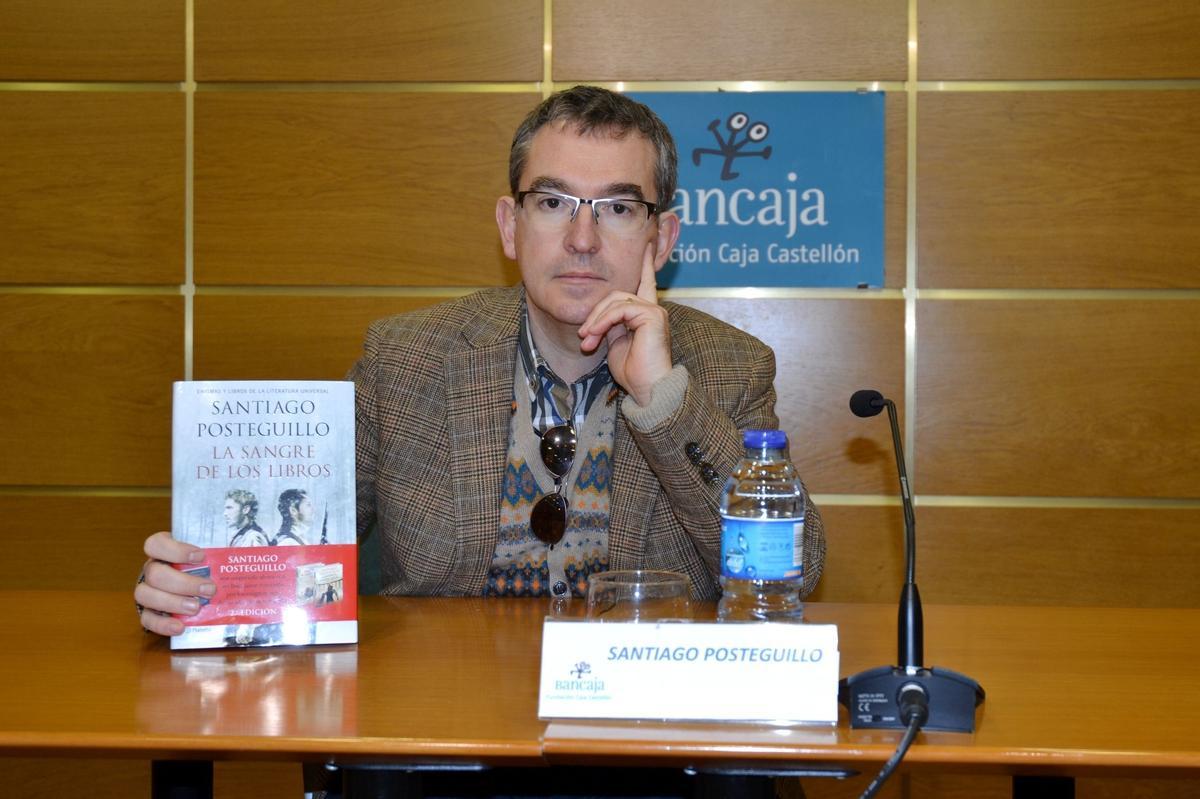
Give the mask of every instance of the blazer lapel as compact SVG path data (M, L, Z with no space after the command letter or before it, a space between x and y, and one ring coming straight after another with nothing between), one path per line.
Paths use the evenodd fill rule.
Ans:
M481 594L496 546L499 523L500 500L512 410L512 391L521 290L510 289L487 296L479 314L464 326L461 348L448 354L445 360L447 417L456 529L459 551L454 582L466 586L466 593Z

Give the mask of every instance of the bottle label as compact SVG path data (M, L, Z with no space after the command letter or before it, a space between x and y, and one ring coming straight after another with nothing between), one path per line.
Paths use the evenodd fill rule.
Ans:
M769 519L756 519L722 516L721 557L722 576L727 578L761 580L791 580L803 577L803 518Z

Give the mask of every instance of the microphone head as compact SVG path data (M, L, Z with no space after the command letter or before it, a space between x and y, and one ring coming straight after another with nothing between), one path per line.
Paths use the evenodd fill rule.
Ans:
M854 393L849 400L849 407L855 415L864 418L878 415L886 406L884 398L880 392L869 389L862 389Z

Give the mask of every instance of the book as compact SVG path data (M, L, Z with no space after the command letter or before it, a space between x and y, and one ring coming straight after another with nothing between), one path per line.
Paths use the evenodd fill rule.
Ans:
M357 560L353 383L337 381L182 381L174 383L172 517L173 536L206 549L203 563L176 566L183 571L208 577L218 589L195 616L180 616L187 629L171 639L171 649L351 643L357 642Z

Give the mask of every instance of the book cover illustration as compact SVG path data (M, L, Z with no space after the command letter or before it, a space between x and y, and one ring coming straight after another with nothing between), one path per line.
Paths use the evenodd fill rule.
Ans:
M177 567L208 578L217 585L216 595L193 616L180 618L188 627L171 641L172 649L348 643L357 642L357 566L353 383L336 381L182 381L174 384L172 526L175 537L206 549L205 561Z

